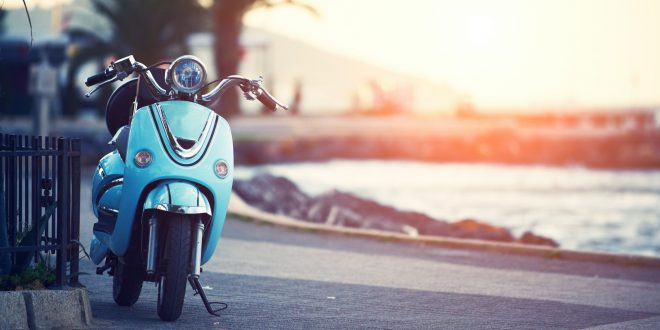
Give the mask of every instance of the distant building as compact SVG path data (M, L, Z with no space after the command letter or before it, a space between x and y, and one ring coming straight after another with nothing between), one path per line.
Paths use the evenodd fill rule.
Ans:
M296 82L300 82L304 91L304 96L300 102L300 109L303 114L343 113L347 112L356 113L381 112L386 113L415 112L438 112L453 113L462 100L457 92L445 85L423 78L387 70L377 66L319 49L299 41L252 28L246 27L241 38L245 51L239 73L251 77L263 76L267 87L284 102L291 103L294 99ZM213 35L204 33L191 36L189 42L192 52L206 63L210 72L214 72L213 61ZM245 103L246 113L258 113L258 105Z

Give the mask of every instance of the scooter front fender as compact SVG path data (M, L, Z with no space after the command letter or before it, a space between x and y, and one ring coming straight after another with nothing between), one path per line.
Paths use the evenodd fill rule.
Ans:
M191 214L201 214L212 215L212 210L209 202L207 198L196 185L190 182L171 180L167 180L160 183L148 193L145 200L143 209L144 211L155 210L174 213Z

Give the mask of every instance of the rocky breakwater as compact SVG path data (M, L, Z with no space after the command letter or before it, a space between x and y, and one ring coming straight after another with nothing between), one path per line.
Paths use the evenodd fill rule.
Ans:
M292 182L286 178L273 176L268 174L259 174L248 180L237 180L234 184L234 191L249 204L267 212L285 215L304 221L356 228L372 229L404 233L412 236L425 235L477 239L505 242L517 242L525 244L543 245L557 247L558 245L554 240L527 232L519 238L514 237L507 229L491 225L471 219L466 219L456 222L450 222L432 218L424 214L410 211L403 211L366 199L348 193L337 191L333 191L317 196L309 196L303 192Z

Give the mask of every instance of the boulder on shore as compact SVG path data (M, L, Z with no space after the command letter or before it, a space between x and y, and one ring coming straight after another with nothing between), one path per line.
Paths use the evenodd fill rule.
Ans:
M425 235L477 239L505 242L512 242L516 241L510 231L504 228L491 225L471 219L467 219L452 223L442 220L432 218L422 213L410 211L403 211L348 193L337 191L333 191L313 197L307 195L288 179L267 174L259 174L248 180L236 180L234 184L234 191L249 204L267 212L286 215L303 221L355 228L373 229L404 233L411 235ZM553 240L527 232L517 241L526 244L533 244L553 246L558 246Z
M555 247L559 247L558 243L552 239L537 235L527 230L517 241L524 244L539 245Z

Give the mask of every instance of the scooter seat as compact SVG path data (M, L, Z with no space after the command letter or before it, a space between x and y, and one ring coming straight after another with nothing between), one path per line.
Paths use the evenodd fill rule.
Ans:
M138 89L138 79L131 79L116 89L109 99L106 108L106 123L109 133L114 136L118 131L120 127L130 124L130 120L133 102L136 98L137 91L139 90L139 94L137 98L139 108L155 103L158 100L150 93L145 81L141 80ZM165 69L155 68L150 70L158 84L169 92L169 88L165 81Z

